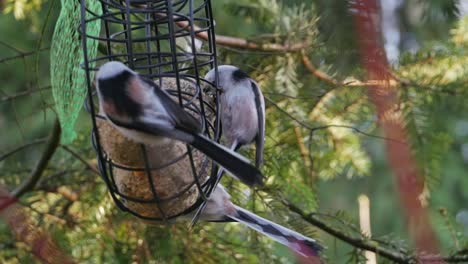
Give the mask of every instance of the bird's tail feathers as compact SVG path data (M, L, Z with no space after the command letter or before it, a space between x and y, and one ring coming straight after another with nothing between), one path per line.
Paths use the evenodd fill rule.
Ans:
M241 155L209 139L201 135L194 135L194 139L191 145L203 152L219 165L227 171L234 177L238 179L246 184L250 186L261 185L263 184L263 176L260 171L245 158Z
M308 257L311 256L317 256L322 247L314 240L294 231L275 223L261 217L238 206L234 205L236 209L236 214L232 215L229 215L229 217L239 222L244 224L253 229L292 249L301 254Z

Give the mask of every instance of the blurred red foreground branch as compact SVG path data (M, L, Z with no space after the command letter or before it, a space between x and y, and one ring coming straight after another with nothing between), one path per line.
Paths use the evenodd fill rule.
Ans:
M59 263L63 264L74 263L71 258L64 254L52 239L30 220L26 211L21 206L16 203L17 199L12 196L4 187L0 186L0 219L4 221L11 229L13 234L17 240L26 244L30 249L32 254L38 258L42 263Z
M407 144L401 144L386 140L388 160L394 172L396 182L399 189L401 205L404 210L409 232L414 241L418 254L425 253L438 254L438 244L430 223L427 212L422 206L418 196L423 192L423 184L414 158L411 154L410 144L408 144L408 136L402 118L402 114L398 107L397 87L389 85L391 77L389 73L388 64L380 42L381 36L379 29L379 7L374 0L357 0L353 3L352 12L354 13L359 47L363 66L367 70L368 80L382 80L379 85L369 86L368 90L370 98L376 106L379 123L387 137L396 139Z

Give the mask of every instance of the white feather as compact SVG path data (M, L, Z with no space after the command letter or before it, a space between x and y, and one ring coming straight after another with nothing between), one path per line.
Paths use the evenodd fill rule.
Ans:
M126 70L136 74L136 73L129 68L124 64L120 62L114 61L110 61L112 62L108 62L100 67L98 72L97 73L97 80L101 79L102 80L111 78L116 76Z

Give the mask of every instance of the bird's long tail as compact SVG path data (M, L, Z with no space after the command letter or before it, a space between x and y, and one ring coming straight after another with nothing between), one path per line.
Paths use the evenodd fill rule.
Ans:
M236 212L227 216L240 223L244 224L253 229L292 249L301 254L308 257L311 256L317 256L322 247L314 240L294 231L272 222L242 208L235 205Z
M259 185L263 185L263 176L259 170L253 165L251 165L247 159L235 152L205 137L201 135L194 135L194 141L190 144L204 153L233 176L246 184L250 186Z
M214 186L218 186L217 185L220 181L225 171L225 170L222 166L221 169L220 167L216 176L217 181L216 182ZM230 149L231 151L235 151L236 153L240 146L241 145L237 143L237 140L235 140L231 145ZM258 167L257 168L258 170Z

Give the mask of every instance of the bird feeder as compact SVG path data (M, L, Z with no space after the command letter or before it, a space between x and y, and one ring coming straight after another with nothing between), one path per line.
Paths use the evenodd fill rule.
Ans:
M217 111L219 106L217 90L200 76L216 66L216 55L214 25L210 1L180 0L155 0L151 1L131 0L122 1L108 0L99 0L102 10L102 15L92 11L87 7L87 1L81 0L81 18L80 31L84 56L82 66L86 73L88 94L86 106L92 120L92 143L97 155L100 173L113 199L119 208L145 220L152 221L168 220L193 211L206 200L215 183L214 178L216 167L204 154L179 141L171 140L164 144L154 145L143 145L126 138L111 125L99 111L93 77L99 66L109 61L120 61L141 75L151 79L170 94L176 102L203 124L204 134L215 141L219 141L220 124ZM88 49L90 41L98 41L98 54L92 58ZM100 33L92 34L88 28L96 21L100 22ZM212 89L208 96L203 91Z

